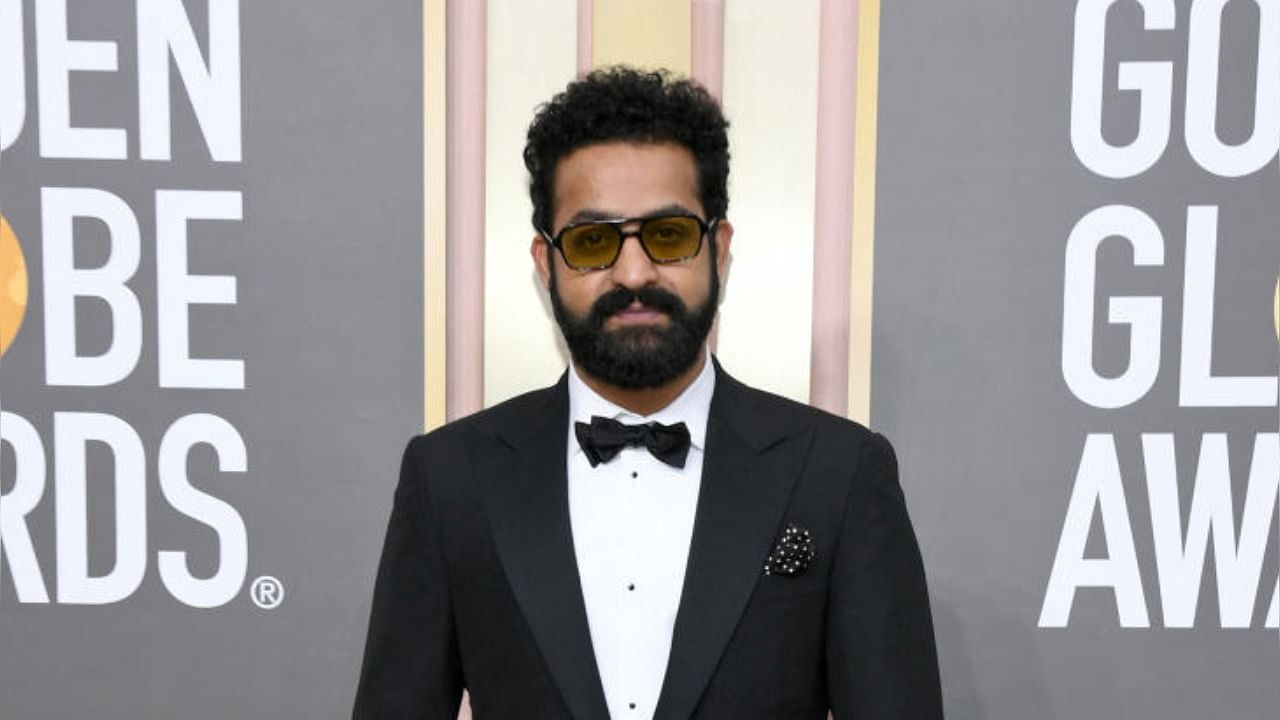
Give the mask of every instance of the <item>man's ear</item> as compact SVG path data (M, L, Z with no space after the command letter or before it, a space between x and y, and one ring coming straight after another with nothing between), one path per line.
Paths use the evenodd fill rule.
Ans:
M725 218L717 223L715 228L716 238L716 255L715 260L718 273L721 278L725 278L730 252L730 247L734 230L733 225Z
M549 290L550 278L550 269L549 264L552 260L548 252L549 248L548 244L544 238L539 234L534 234L530 247L530 252L534 262L536 271L544 288Z

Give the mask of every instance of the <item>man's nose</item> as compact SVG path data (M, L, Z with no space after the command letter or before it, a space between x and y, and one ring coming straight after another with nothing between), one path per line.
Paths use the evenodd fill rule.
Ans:
M612 278L617 285L629 288L636 289L652 284L658 278L654 262L650 259L642 246L638 234L628 233L623 238L617 261L610 267Z

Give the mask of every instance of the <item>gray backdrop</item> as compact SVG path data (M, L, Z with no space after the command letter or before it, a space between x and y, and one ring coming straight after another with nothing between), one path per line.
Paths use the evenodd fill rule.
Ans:
M118 42L118 72L71 74L71 124L126 129L127 160L40 157L32 3L24 2L26 124L0 158L0 208L22 242L32 297L21 332L0 365L6 442L0 444L0 493L13 493L19 465L39 462L47 475L38 504L23 518L50 602L17 602L6 546L0 571L0 716L8 720L141 720L342 717L353 693L374 567L400 447L422 420L421 19L418 3L305 0L240 3L241 160L213 160L181 83L171 71L172 160L139 160L135 3L128 0L71 0L69 37ZM1280 260L1280 168L1275 160L1240 178L1222 178L1200 167L1183 142L1190 3L1177 2L1174 30L1147 33L1136 1L1117 4L1105 34L1102 131L1111 144L1124 145L1136 134L1137 98L1117 89L1120 61L1172 61L1169 145L1150 167L1128 178L1105 179L1078 158L1070 136L1076 2L943 3L897 0L883 3L872 421L895 441L930 574L949 717L955 719L1198 718L1270 719L1280 705L1280 641L1265 617L1277 578L1276 500L1261 493L1272 476L1249 478L1255 451L1265 476L1278 422L1274 396L1249 407L1181 407L1179 397L1186 218L1191 204L1218 207L1212 358L1215 374L1276 377L1277 361L1271 306ZM41 191L59 186L101 189L124 201L141 230L141 261L128 284L142 307L142 352L136 368L120 381L93 388L45 382ZM1209 484L1195 473L1202 438L1226 436L1236 530L1251 487L1269 513L1253 611L1245 627L1222 627L1215 561L1206 559L1191 628L1166 628L1141 438L1161 432L1174 438L1181 519L1186 525L1192 496ZM109 604L75 604L58 597L58 554L76 538L55 517L61 469L55 467L54 413L98 413L120 419L142 442L146 518L126 507L125 522L146 524L146 570L139 586ZM1131 347L1127 328L1106 322L1112 296L1154 296L1162 302L1159 370L1148 393L1117 409L1083 403L1064 380L1064 291L1082 281L1066 264L1067 239L1081 217L1115 203L1151 216L1163 236L1163 263L1136 269L1127 243L1109 238L1098 250L1093 364L1101 377L1125 373ZM164 388L158 384L155 197L158 189L240 192L243 219L189 223L189 273L236 277L237 302L190 308L192 356L243 359L244 389ZM1085 438L1101 434L1113 441L1127 507L1122 527L1134 546L1148 627L1125 627L1113 588L1079 588L1064 627L1042 627L1041 616L1073 493L1081 486ZM209 445L196 445L187 463L193 486L232 509L246 531L247 565L237 593L210 609L177 601L159 577L157 552L186 551L195 577L213 576L225 561L221 536L165 499L158 475L160 440L178 417L216 414L244 441L247 470L221 473ZM1251 134L1259 13L1250 2L1229 5L1222 54L1219 132L1233 144ZM89 575L109 575L116 562L114 456L99 442L86 450ZM113 323L101 299L77 300L76 335L82 355L100 353L112 343ZM114 250L100 222L81 220L74 225L77 268L99 267ZM1122 539L1106 536L1090 509L1088 558L1114 557ZM265 574L280 580L286 594L274 610L254 604L254 581ZM17 417L38 431L39 456L16 457ZM206 48L205 1L186 1L196 38Z
M930 578L950 719L1073 720L1086 718L1271 720L1280 708L1280 638L1263 620L1277 580L1276 496L1270 496L1267 550L1250 627L1224 629L1219 619L1215 562L1205 561L1193 628L1168 628L1163 621L1141 440L1142 433L1173 433L1184 529L1202 435L1225 432L1230 447L1231 483L1238 529L1255 439L1274 448L1278 420L1274 394L1258 407L1179 407L1178 396L1187 206L1219 206L1213 366L1217 375L1277 376L1272 300L1280 263L1280 173L1274 156L1260 171L1238 178L1219 178L1196 165L1183 138L1190 2L1177 2L1175 30L1146 33L1138 2L1120 2L1108 15L1102 128L1110 143L1124 145L1137 135L1137 97L1116 89L1120 61L1173 61L1172 117L1169 146L1150 169L1127 179L1105 179L1084 166L1073 150L1070 131L1075 2L929 2L897 0L882 4L872 420L896 443ZM1066 240L1079 219L1110 203L1132 206L1153 218L1165 238L1163 266L1135 268L1129 244L1109 238L1098 250L1094 363L1100 375L1118 376L1128 365L1129 329L1106 323L1110 296L1139 295L1163 298L1159 372L1149 392L1124 408L1100 409L1079 400L1063 380L1064 288L1082 278L1066 271ZM1150 628L1122 628L1114 592L1107 588L1080 588L1065 628L1038 625L1086 438L1092 432L1114 437ZM1218 126L1225 141L1242 142L1252 130L1259 13L1251 2L1232 2L1224 22ZM1110 551L1095 514L1086 556L1103 559ZM1271 83L1280 71L1268 62Z
M285 0L240 3L242 161L213 161L176 70L171 71L172 160L139 160L136 3L125 0L70 1L69 37L117 42L119 72L75 72L70 76L72 125L124 128L129 136L127 160L41 158L38 145L33 3L24 1L27 112L21 136L3 153L0 206L22 243L30 275L31 302L20 333L3 360L3 408L38 429L49 470L43 497L26 519L51 603L17 603L7 556L0 572L0 716L8 720L146 720L340 717L350 710L376 560L401 448L422 423L422 18L418 2ZM122 381L99 387L48 386L45 381L40 188L65 186L105 189L128 204L141 230L141 265L128 284L142 305L142 354L136 369ZM70 539L55 524L54 412L105 413L131 425L145 448L147 559L142 585L120 601L98 605L61 603L56 592L57 545ZM194 306L190 309L191 356L244 359L244 389L161 388L157 373L155 192L159 189L239 191L243 199L242 221L191 221L189 273L236 277L237 304ZM222 561L218 534L169 505L157 484L158 444L176 418L210 412L236 428L246 447L246 472L220 472L209 445L196 445L188 460L191 483L241 516L247 537L247 565L242 587L226 604L202 610L177 601L157 576L157 551L187 551L195 577L212 576ZM104 445L92 442L87 452L89 574L107 574L115 561L113 457ZM80 353L101 353L112 340L106 303L88 297L76 302ZM76 267L91 268L105 263L111 246L101 222L75 221ZM284 587L283 603L268 611L252 602L251 585L259 575L275 576ZM197 40L207 57L206 2L185 2ZM10 492L15 481L15 449L6 441L0 463L0 491Z

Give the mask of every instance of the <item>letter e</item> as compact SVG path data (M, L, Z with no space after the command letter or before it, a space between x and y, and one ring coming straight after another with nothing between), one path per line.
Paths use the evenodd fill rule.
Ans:
M156 221L157 305L159 352L159 383L161 387L244 389L244 365L241 359L198 359L190 357L190 333L188 307L194 304L236 304L236 277L217 275L193 275L188 273L187 221L191 219L240 220L242 210L241 193L233 191L190 191L162 190L156 192Z

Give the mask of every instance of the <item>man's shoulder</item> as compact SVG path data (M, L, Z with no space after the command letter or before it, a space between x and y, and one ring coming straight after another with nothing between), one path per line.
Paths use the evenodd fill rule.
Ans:
M566 403L563 379L560 383L524 393L468 415L449 422L424 434L419 435L410 441L410 447L419 450L435 449L462 444L475 437L514 437L528 432L553 419L558 407Z
M896 456L891 444L884 436L855 421L809 405L731 380L725 388L725 398L716 412L720 419L757 451L768 452L772 448L803 448L810 488L816 488L834 498L848 497L849 492L877 492L897 484ZM844 507L846 503L833 499L833 507Z
M860 442L879 435L859 422L830 412L747 384L737 380L722 371L717 378L718 383L724 382L724 395L727 414L740 414L749 422L764 422L781 427L812 428L815 433L822 435L833 435L849 440Z

